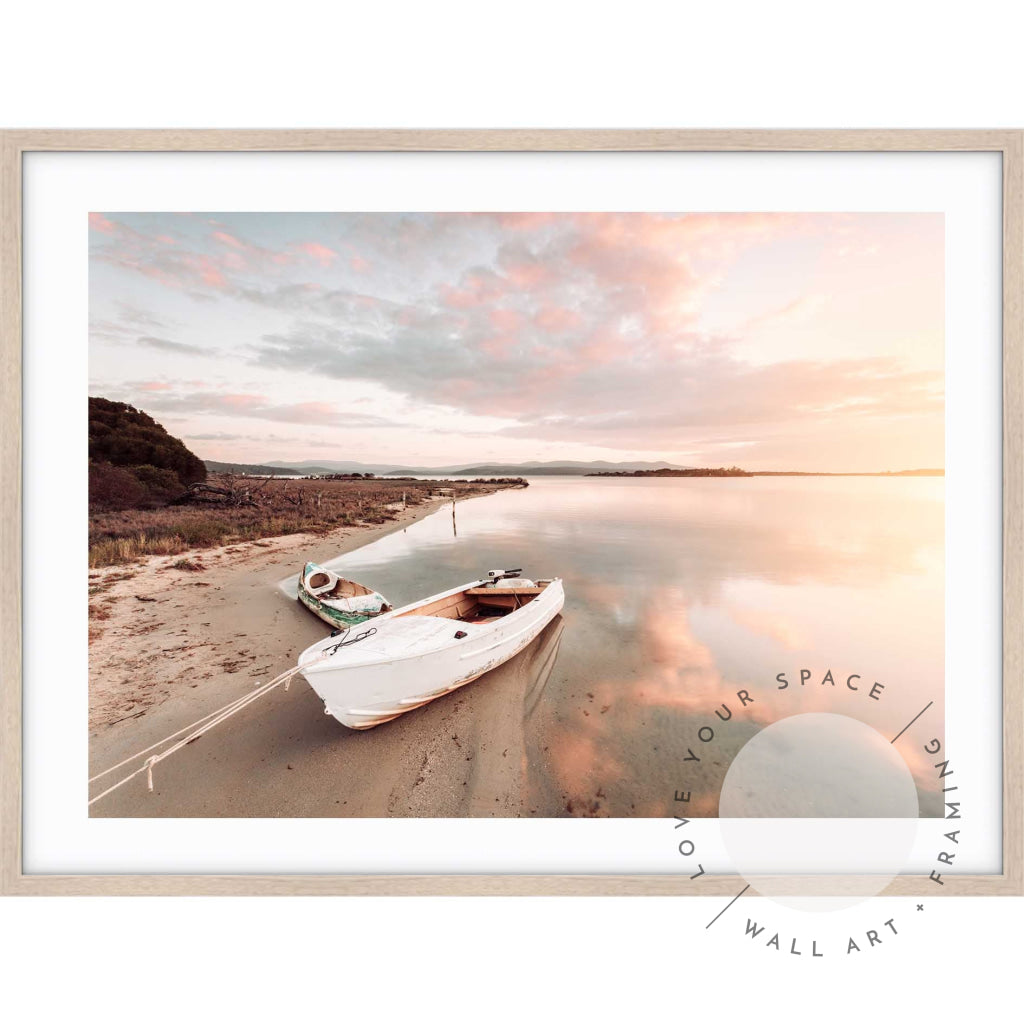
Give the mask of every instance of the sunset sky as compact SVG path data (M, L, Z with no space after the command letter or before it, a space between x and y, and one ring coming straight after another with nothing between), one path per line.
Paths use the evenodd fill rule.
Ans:
M90 213L90 394L129 402L149 413L203 458L239 462L339 460L421 466L560 459L661 460L693 466L850 471L943 466L943 217L930 214L677 214L119 213Z

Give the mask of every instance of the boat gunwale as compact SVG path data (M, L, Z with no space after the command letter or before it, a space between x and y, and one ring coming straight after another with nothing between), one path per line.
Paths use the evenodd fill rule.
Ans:
M322 603L332 600L348 600L354 597L383 596L380 592L315 562L308 560L296 579L296 589L298 594L304 594L312 600ZM306 584L306 578L312 574L310 570L323 572L335 576L338 581L347 583L362 591L362 593L355 593L346 598L326 598L313 592Z
M299 655L297 664L304 675L354 670L382 664L391 664L436 656L441 651L448 650L457 645L452 644L423 651L389 657L385 662L379 658L347 663L334 663L328 660L313 662L303 667L303 657L309 654L313 657L323 652L324 645L329 646L334 637L328 637L310 646ZM564 588L561 588L562 579L555 576L545 588L545 593L495 622L477 626L477 639L482 638L480 634L494 630L514 615L535 606L542 607L548 591L553 591L553 585L557 583L562 590L564 602ZM378 617L374 622L398 618L401 613L464 591L476 583L457 587ZM475 654L485 654L505 641L501 641L479 652L468 651L460 660ZM511 640L521 635L529 627L525 627L504 640ZM358 625L371 625L367 622Z

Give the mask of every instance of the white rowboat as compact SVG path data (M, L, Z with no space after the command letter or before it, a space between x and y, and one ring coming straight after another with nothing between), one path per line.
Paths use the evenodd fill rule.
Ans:
M531 643L564 606L564 592L561 579L533 581L510 578L504 570L494 570L488 579L478 580L384 614L370 622L351 627L343 636L326 638L304 651L297 660L301 672L324 702L326 712L349 728L360 730L377 726L469 683L513 657Z

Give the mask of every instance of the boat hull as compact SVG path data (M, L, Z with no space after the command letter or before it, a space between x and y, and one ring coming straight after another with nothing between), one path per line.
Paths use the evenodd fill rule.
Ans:
M307 680L324 702L324 710L350 729L363 730L375 727L469 684L510 659L528 646L560 612L565 602L561 580L555 580L545 588L544 593L514 614L506 616L493 625L467 636L461 644L408 657L401 657L386 661L346 665L332 664L331 659L312 665L333 643L330 639L314 645L300 656L299 663ZM381 617L381 626L387 619L403 614L401 609Z

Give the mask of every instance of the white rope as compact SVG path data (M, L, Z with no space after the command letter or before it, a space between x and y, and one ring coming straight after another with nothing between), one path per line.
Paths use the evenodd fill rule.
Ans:
M143 772L147 772L148 790L153 790L152 768L157 763L201 736L210 729L231 717L264 695L282 684L288 684L291 678L304 669L329 657L332 650L301 666L295 666L259 688L250 692L129 757L89 779L90 783L133 761L189 730L193 730L166 750L147 759L142 766L88 801L89 807Z
M213 711L192 723L180 729L175 732L99 773L88 780L90 784L121 767L128 764L172 739L189 730L194 728L209 719L225 710L243 698L240 698L223 708Z

